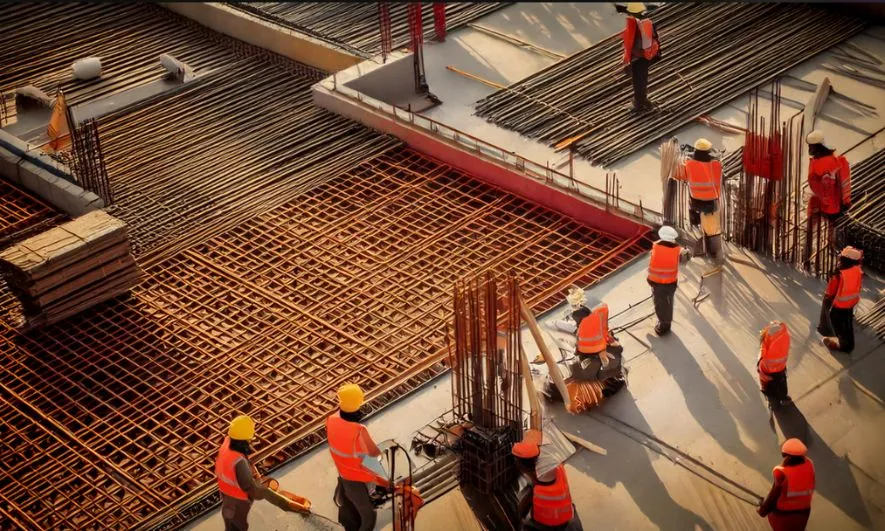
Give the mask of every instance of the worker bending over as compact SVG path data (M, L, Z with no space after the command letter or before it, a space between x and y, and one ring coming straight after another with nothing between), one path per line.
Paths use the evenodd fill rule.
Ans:
M646 6L642 3L628 3L625 10L628 15L626 22L626 27L622 35L624 47L623 67L625 71L629 67L631 74L634 93L633 112L638 112L655 109L654 105L647 96L649 66L660 58L660 45L657 32L651 20L646 17Z
M354 384L347 384L338 389L339 411L327 418L326 425L327 437L331 455L339 474L338 482L334 496L335 502L339 509L338 522L348 531L370 531L374 529L377 517L371 496L376 484L386 488L389 484L377 459L381 453L365 427L360 422L363 416L360 411L364 401L364 394L360 387Z
M673 314L674 299L678 281L679 263L690 259L691 255L689 251L681 248L676 242L678 234L675 228L668 226L662 226L658 232L659 240L655 242L652 247L647 280L652 289L654 306L657 319L655 333L661 337L670 332Z
M826 140L822 132L816 129L807 135L806 140L809 146L809 160L808 182L812 195L809 199L807 210L807 224L804 259L806 268L810 266L813 228L819 228L822 217L827 219L827 244L834 245L835 223L851 206L851 180L849 164L844 156L835 154L834 150Z
M692 226L701 226L703 233L703 242L705 251L717 262L721 261L722 257L721 230L720 225L720 201L722 168L720 162L711 156L712 142L702 137L695 142L693 156L685 162L685 178L688 182L690 195L689 210L690 222Z
M770 492L760 505L757 511L763 517L767 516L769 523L774 531L801 531L805 530L810 514L811 503L815 486L815 472L812 460L806 456L807 448L799 439L791 438L784 442L782 449L783 460L781 465L775 466L772 472L774 481Z
M215 471L222 503L221 509L226 531L248 531L248 516L253 500L265 499L284 511L295 511L288 499L256 481L254 471L247 457L252 451L250 443L254 435L255 427L254 422L249 416L239 415L230 424L227 434L216 458Z
M518 513L521 520L521 531L583 531L582 525L572 500L564 466L560 464L554 469L540 476L536 472L537 463L540 452L538 432L529 429L524 440L515 444L512 449L518 469L530 482L518 495Z
M790 401L787 384L786 369L790 346L790 337L786 324L780 321L771 321L765 328L760 331L760 349L757 367L761 390L768 400L769 408L773 410Z
M861 267L862 252L854 247L848 246L841 251L837 270L832 273L825 292L819 324L817 330L823 336L823 342L828 348L848 353L852 352L855 344L853 327L854 309L859 300L862 287L863 273Z

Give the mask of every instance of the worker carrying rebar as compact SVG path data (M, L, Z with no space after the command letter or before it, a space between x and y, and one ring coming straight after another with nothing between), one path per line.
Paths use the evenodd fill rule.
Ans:
M694 145L694 151L691 157L685 161L684 179L688 182L689 190L689 214L690 224L695 227L699 225L703 232L703 246L707 254L711 256L716 263L721 262L723 256L721 238L720 213L720 201L722 174L721 162L711 156L712 143L704 138L699 138ZM683 175L683 172L678 172L677 177Z
M757 511L760 516L767 517L773 531L801 531L805 530L809 517L815 485L815 470L812 460L806 456L807 448L799 439L791 438L783 443L781 451L783 460L781 464L773 468L773 485L767 496L761 503Z
M790 402L787 384L786 369L790 346L790 337L786 323L779 321L771 321L760 332L760 349L757 367L761 391L767 398L769 409L773 410Z
M215 473L222 502L221 511L226 531L248 531L248 517L253 501L264 499L281 509L287 511L296 511L289 499L256 481L254 469L247 458L252 451L250 442L254 438L255 427L254 420L244 414L233 419L229 426L228 433L218 453L215 465Z
M855 344L853 327L854 317L854 308L859 301L862 287L863 273L861 268L862 252L851 246L847 246L841 251L837 268L831 275L824 295L819 323L817 329L823 337L823 343L830 349L848 353L852 352Z
M521 521L521 531L584 531L571 497L565 469L561 463L553 469L539 476L537 472L538 459L540 455L540 432L528 429L523 440L513 445L512 451L518 470L529 480L529 484L521 490L518 496L518 514Z
M848 211L851 205L851 184L850 165L844 156L835 154L835 150L819 130L814 130L805 137L809 147L809 157L808 184L812 194L808 201L804 258L805 267L809 268L813 243L812 236L815 229L820 230L821 218L825 218L827 222L826 243L830 245L834 244L836 222Z
M647 98L648 76L650 65L660 59L660 44L656 28L647 14L646 6L642 3L627 3L625 8L616 5L618 10L628 13L625 30L622 34L624 49L623 68L625 72L629 69L632 79L634 94L633 112L640 112L654 109L655 105Z
M662 336L670 332L673 315L675 293L677 288L679 267L680 262L688 261L691 257L691 252L683 248L676 243L678 233L676 229L665 225L660 228L658 232L659 240L653 243L649 263L647 280L652 289L653 299L657 322L654 330L657 335Z
M381 453L365 426L360 423L363 417L360 410L364 402L364 393L357 384L345 384L338 391L339 411L327 418L326 423L327 438L331 455L339 474L334 500L338 508L338 522L348 531L370 531L374 529L377 517L373 497L376 486L385 489L390 485L378 460Z

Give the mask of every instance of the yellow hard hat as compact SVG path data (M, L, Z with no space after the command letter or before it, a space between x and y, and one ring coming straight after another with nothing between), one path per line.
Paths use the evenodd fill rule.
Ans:
M695 150L702 151L709 151L712 147L712 143L708 140L704 138L700 138L696 140L694 146Z
M644 3L635 2L631 3L626 3L626 11L631 14L640 14L646 11L646 7Z
M228 434L231 439L242 440L248 441L253 438L255 430L255 425L253 420L248 415L240 415L232 420L229 427Z
M342 412L351 413L358 411L363 404L364 400L364 394L361 388L355 384L347 384L340 387L337 394L339 401L339 406Z

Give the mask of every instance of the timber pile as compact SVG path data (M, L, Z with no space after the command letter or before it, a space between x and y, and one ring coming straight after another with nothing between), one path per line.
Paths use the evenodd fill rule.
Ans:
M0 270L10 290L21 302L28 327L45 325L59 321L94 305L127 292L138 280L140 271L130 252L129 240L125 223L100 210L96 210L10 247L0 253Z

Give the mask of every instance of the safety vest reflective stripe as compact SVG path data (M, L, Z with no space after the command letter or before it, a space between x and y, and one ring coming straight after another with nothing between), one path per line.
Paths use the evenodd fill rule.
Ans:
M350 458L361 458L361 457L366 454L354 453L345 453L338 450L334 448L330 447L330 452L341 457Z
M638 22L643 50L648 50L652 47L653 43L653 28L651 20L647 19L643 19Z
M704 162L690 159L685 164L689 186L690 196L698 200L714 200L719 198L719 183L721 179L721 164L717 161Z
M568 492L561 495L551 496L540 494L534 494L535 498L546 500L550 500L554 501L559 500L563 500L569 498Z
M855 306L860 299L860 293L862 285L862 272L860 266L853 267L840 271L840 281L838 290L833 305L837 308L846 309Z
M807 456L804 463L792 466L775 466L774 471L780 471L785 477L785 483L777 502L776 506L778 510L785 511L802 510L810 508L815 486L815 475L813 463Z
M673 283L677 282L678 276L678 264L681 247L677 246L671 247L663 245L659 242L655 242L652 247L650 260L648 270L648 280L661 284Z
M787 497L789 497L810 496L813 492L813 490L795 491L788 491L786 494Z
M355 451L357 442L363 428L360 423L346 421L336 413L327 418L326 425L328 443L331 455L341 478L352 481L358 481L366 483L371 482L375 479L374 475L363 467L362 460L366 454Z
M549 485L535 484L533 488L532 513L532 519L539 524L553 527L566 524L574 517L573 506L563 465L559 464L555 470L555 481Z
M219 490L222 494L241 500L249 500L248 495L240 486L236 478L236 465L241 461L249 462L243 455L230 449L230 438L226 436L216 459L215 472Z
M592 309L591 314L583 319L578 323L577 336L577 348L578 352L586 354L594 354L605 350L606 346L608 311L607 304L603 303Z

